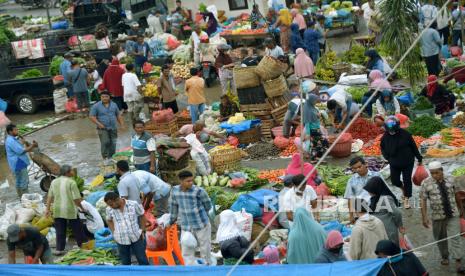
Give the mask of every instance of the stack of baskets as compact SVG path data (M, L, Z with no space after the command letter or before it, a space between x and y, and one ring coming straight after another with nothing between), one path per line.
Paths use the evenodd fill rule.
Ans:
M150 132L154 135L163 134L170 136L175 135L178 130L178 126L176 116L175 118L168 122L164 123L156 123L152 121L147 122L145 125L145 129Z
M227 149L221 149L210 153L211 164L214 171L218 173L218 174L222 174L226 171L232 171L236 170L240 168L241 154L241 150L236 148L229 148Z

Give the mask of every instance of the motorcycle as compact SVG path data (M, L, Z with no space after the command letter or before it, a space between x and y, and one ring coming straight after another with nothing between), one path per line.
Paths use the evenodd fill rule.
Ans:
M215 67L211 61L202 61L199 70L200 73L201 71L201 75L204 79L207 87L210 87L213 83L214 81L218 79L218 75L216 67Z

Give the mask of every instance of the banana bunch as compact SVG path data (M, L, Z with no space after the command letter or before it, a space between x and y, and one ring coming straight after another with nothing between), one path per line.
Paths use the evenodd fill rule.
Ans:
M158 89L156 85L152 83L147 83L143 88L143 93L145 97L157 97L158 95Z
M317 79L319 79L325 81L335 81L335 78L334 71L330 69L321 68L317 68L316 71L316 75Z
M226 149L232 149L236 147L234 147L229 144L225 144L223 145L219 145L213 148L209 151L210 155L212 153Z
M230 117L228 120L228 124L237 124L245 120L245 118L243 114L244 113L236 113L235 116Z

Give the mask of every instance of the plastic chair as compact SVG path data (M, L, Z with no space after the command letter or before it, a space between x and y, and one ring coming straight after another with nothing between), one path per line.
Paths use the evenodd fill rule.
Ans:
M175 266L176 264L174 259L173 254L175 254L181 265L184 265L184 261L182 256L181 249L179 244L178 239L177 225L173 225L166 229L167 233L166 232L167 240L167 249L162 251L153 251L146 248L146 255L148 259L152 258L154 265L159 265L159 261L158 258L163 258L169 266Z

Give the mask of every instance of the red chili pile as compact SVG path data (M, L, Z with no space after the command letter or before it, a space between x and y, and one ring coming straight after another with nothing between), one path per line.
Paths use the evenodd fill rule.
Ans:
M375 139L378 135L382 134L382 128L378 127L373 123L366 119L358 117L353 123L347 132L351 133L353 139L359 139L366 143L371 140Z

